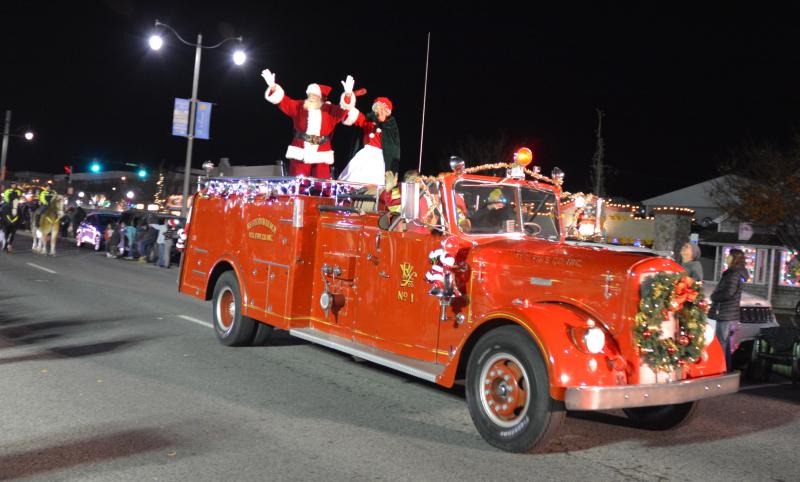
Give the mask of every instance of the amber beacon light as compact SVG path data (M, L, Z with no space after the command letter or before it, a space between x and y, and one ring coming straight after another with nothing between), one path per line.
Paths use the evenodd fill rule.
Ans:
M533 159L533 153L528 147L524 147L517 150L514 154L514 162L518 165L525 167L531 163Z

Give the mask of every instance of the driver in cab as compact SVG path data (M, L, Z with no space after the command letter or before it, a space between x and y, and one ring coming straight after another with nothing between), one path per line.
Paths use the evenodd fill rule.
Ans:
M500 188L496 188L490 192L483 206L470 216L468 222L465 227L467 232L474 233L495 233L512 232L515 228L515 211Z

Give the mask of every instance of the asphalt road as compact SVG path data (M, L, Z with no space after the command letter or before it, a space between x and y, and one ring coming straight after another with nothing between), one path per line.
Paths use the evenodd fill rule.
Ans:
M37 257L28 250L30 238L19 236L14 255L0 254L0 480L146 481L261 480L509 480L725 480L800 480L796 463L800 437L800 388L775 379L773 383L747 387L738 394L704 401L694 422L678 431L650 432L631 428L621 413L571 413L560 436L543 455L517 455L498 452L483 441L472 426L461 389L447 390L278 333L270 347L227 348L217 342L210 327L210 305L176 293L176 271L119 260L62 243L57 258Z

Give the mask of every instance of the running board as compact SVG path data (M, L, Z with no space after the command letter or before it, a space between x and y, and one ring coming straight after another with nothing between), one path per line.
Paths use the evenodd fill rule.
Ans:
M421 361L403 356L330 334L311 328L289 329L290 335L339 351L343 352L398 371L435 383L438 377L445 370L443 365Z

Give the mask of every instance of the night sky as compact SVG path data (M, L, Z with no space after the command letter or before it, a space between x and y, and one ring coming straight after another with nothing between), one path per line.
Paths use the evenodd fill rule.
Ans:
M557 165L566 171L567 190L586 190L595 146L596 107L605 111L604 130L609 194L639 200L708 179L717 174L717 164L735 146L763 139L786 144L800 121L800 29L796 28L797 10L762 5L702 7L669 3L646 6L572 4L562 11L485 4L480 12L452 3L451 13L394 10L378 2L353 7L330 3L324 8L281 2L155 3L115 0L103 2L75 2L55 8L44 2L2 2L0 110L13 109L12 127L32 126L38 136L32 144L15 137L9 146L8 169L61 172L64 163L85 171L91 158L112 162L184 165L186 139L171 136L173 97L190 97L194 51L167 34L163 50L153 53L146 44L155 18L167 23L192 42L201 31L207 44L242 34L249 61L241 68L229 61L234 43L202 53L199 99L214 102L210 141L196 140L193 167L228 156L234 166L272 163L283 156L291 134L291 121L263 99L265 85L259 73L268 66L291 97L300 98L311 81L331 85L338 100L340 82L349 72L370 93L358 103L366 111L376 95L391 98L401 131L404 170L418 163L427 31L432 32L423 172L439 172L450 148L469 138L494 139L504 131L515 146L531 146L545 174ZM357 129L338 126L334 140L338 170L344 169Z

